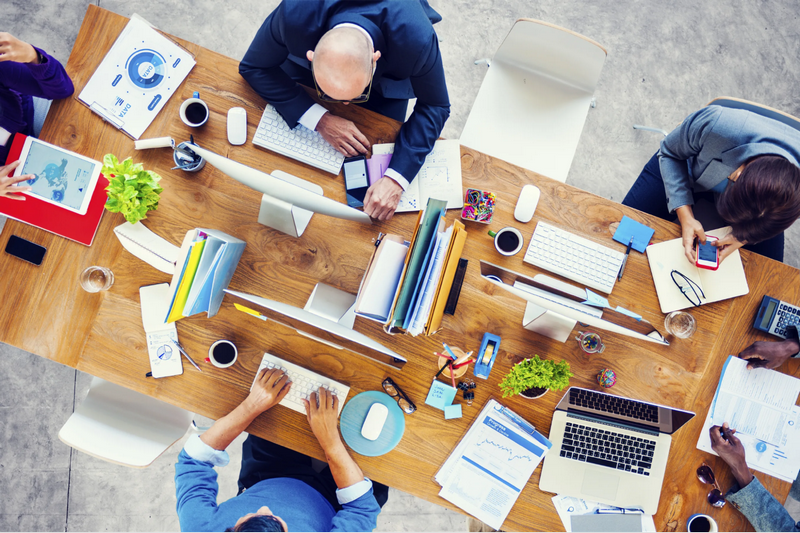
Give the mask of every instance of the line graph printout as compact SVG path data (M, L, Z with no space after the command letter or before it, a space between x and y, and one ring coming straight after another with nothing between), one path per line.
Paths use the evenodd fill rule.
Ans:
M711 408L710 418L715 426L726 422L739 433L749 435L772 445L780 446L800 392L800 380L777 371L760 368L748 370L746 361L730 355L723 368L722 375Z
M505 417L497 408L501 406L495 400L490 400L464 438L459 444L436 476L436 481L443 487L439 495L496 529L499 529L536 468L541 462L551 445L549 441L535 431L531 434L522 429L512 420Z

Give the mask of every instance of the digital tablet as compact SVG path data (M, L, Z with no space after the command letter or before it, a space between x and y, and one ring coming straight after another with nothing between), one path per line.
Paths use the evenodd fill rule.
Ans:
M102 168L102 163L28 136L23 146L19 159L21 163L15 170L14 176L33 174L34 178L18 184L20 186L31 186L32 190L23 193L82 215L86 214Z

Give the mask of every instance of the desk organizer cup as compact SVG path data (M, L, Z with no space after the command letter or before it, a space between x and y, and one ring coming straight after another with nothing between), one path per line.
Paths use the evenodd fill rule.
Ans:
M463 377L466 373L470 365L465 365L453 370L456 379ZM452 359L440 356L437 361L437 372L446 363ZM451 347L452 352L456 357L458 359L465 355L465 352L459 348ZM440 376L446 378L447 381L451 379L450 367L449 366L443 370Z
M215 366L219 368L227 368L233 365L236 361L238 357L238 351L236 347L231 341L225 340L219 340L214 342L209 349L208 356L209 361Z
M461 214L462 219L488 224L492 222L494 209L496 202L496 197L495 193L474 189L467 189Z
M173 159L176 166L187 172L196 172L202 169L205 165L206 161L200 155L196 154L192 157L185 153L176 149L173 152ZM185 150L190 150L186 142L182 142L176 147Z
M210 114L208 106L204 101L199 98L199 93L194 91L193 97L188 99L183 102L179 110L179 115L182 121L187 125L191 127L199 127L205 124L208 120Z

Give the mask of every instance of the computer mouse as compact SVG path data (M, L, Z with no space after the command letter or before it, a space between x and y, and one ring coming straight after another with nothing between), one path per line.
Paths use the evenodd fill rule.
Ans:
M373 441L379 437L383 428L388 415L388 408L382 403L377 402L372 404L369 410L362 426L361 433L364 438Z
M514 212L514 216L517 221L525 223L529 222L532 218L540 198L540 189L534 185L530 184L526 184L521 191Z
M247 139L247 117L246 110L241 107L234 107L229 110L227 116L227 134L229 142L233 145L243 145Z

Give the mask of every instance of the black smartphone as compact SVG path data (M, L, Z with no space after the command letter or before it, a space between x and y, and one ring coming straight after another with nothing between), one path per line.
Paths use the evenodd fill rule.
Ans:
M366 157L363 155L353 157L345 158L343 165L347 202L348 206L353 207L363 207L364 203L364 199L369 186L366 162Z
M11 235L5 248L5 252L37 266L41 265L46 251L45 247L39 245L15 235Z

